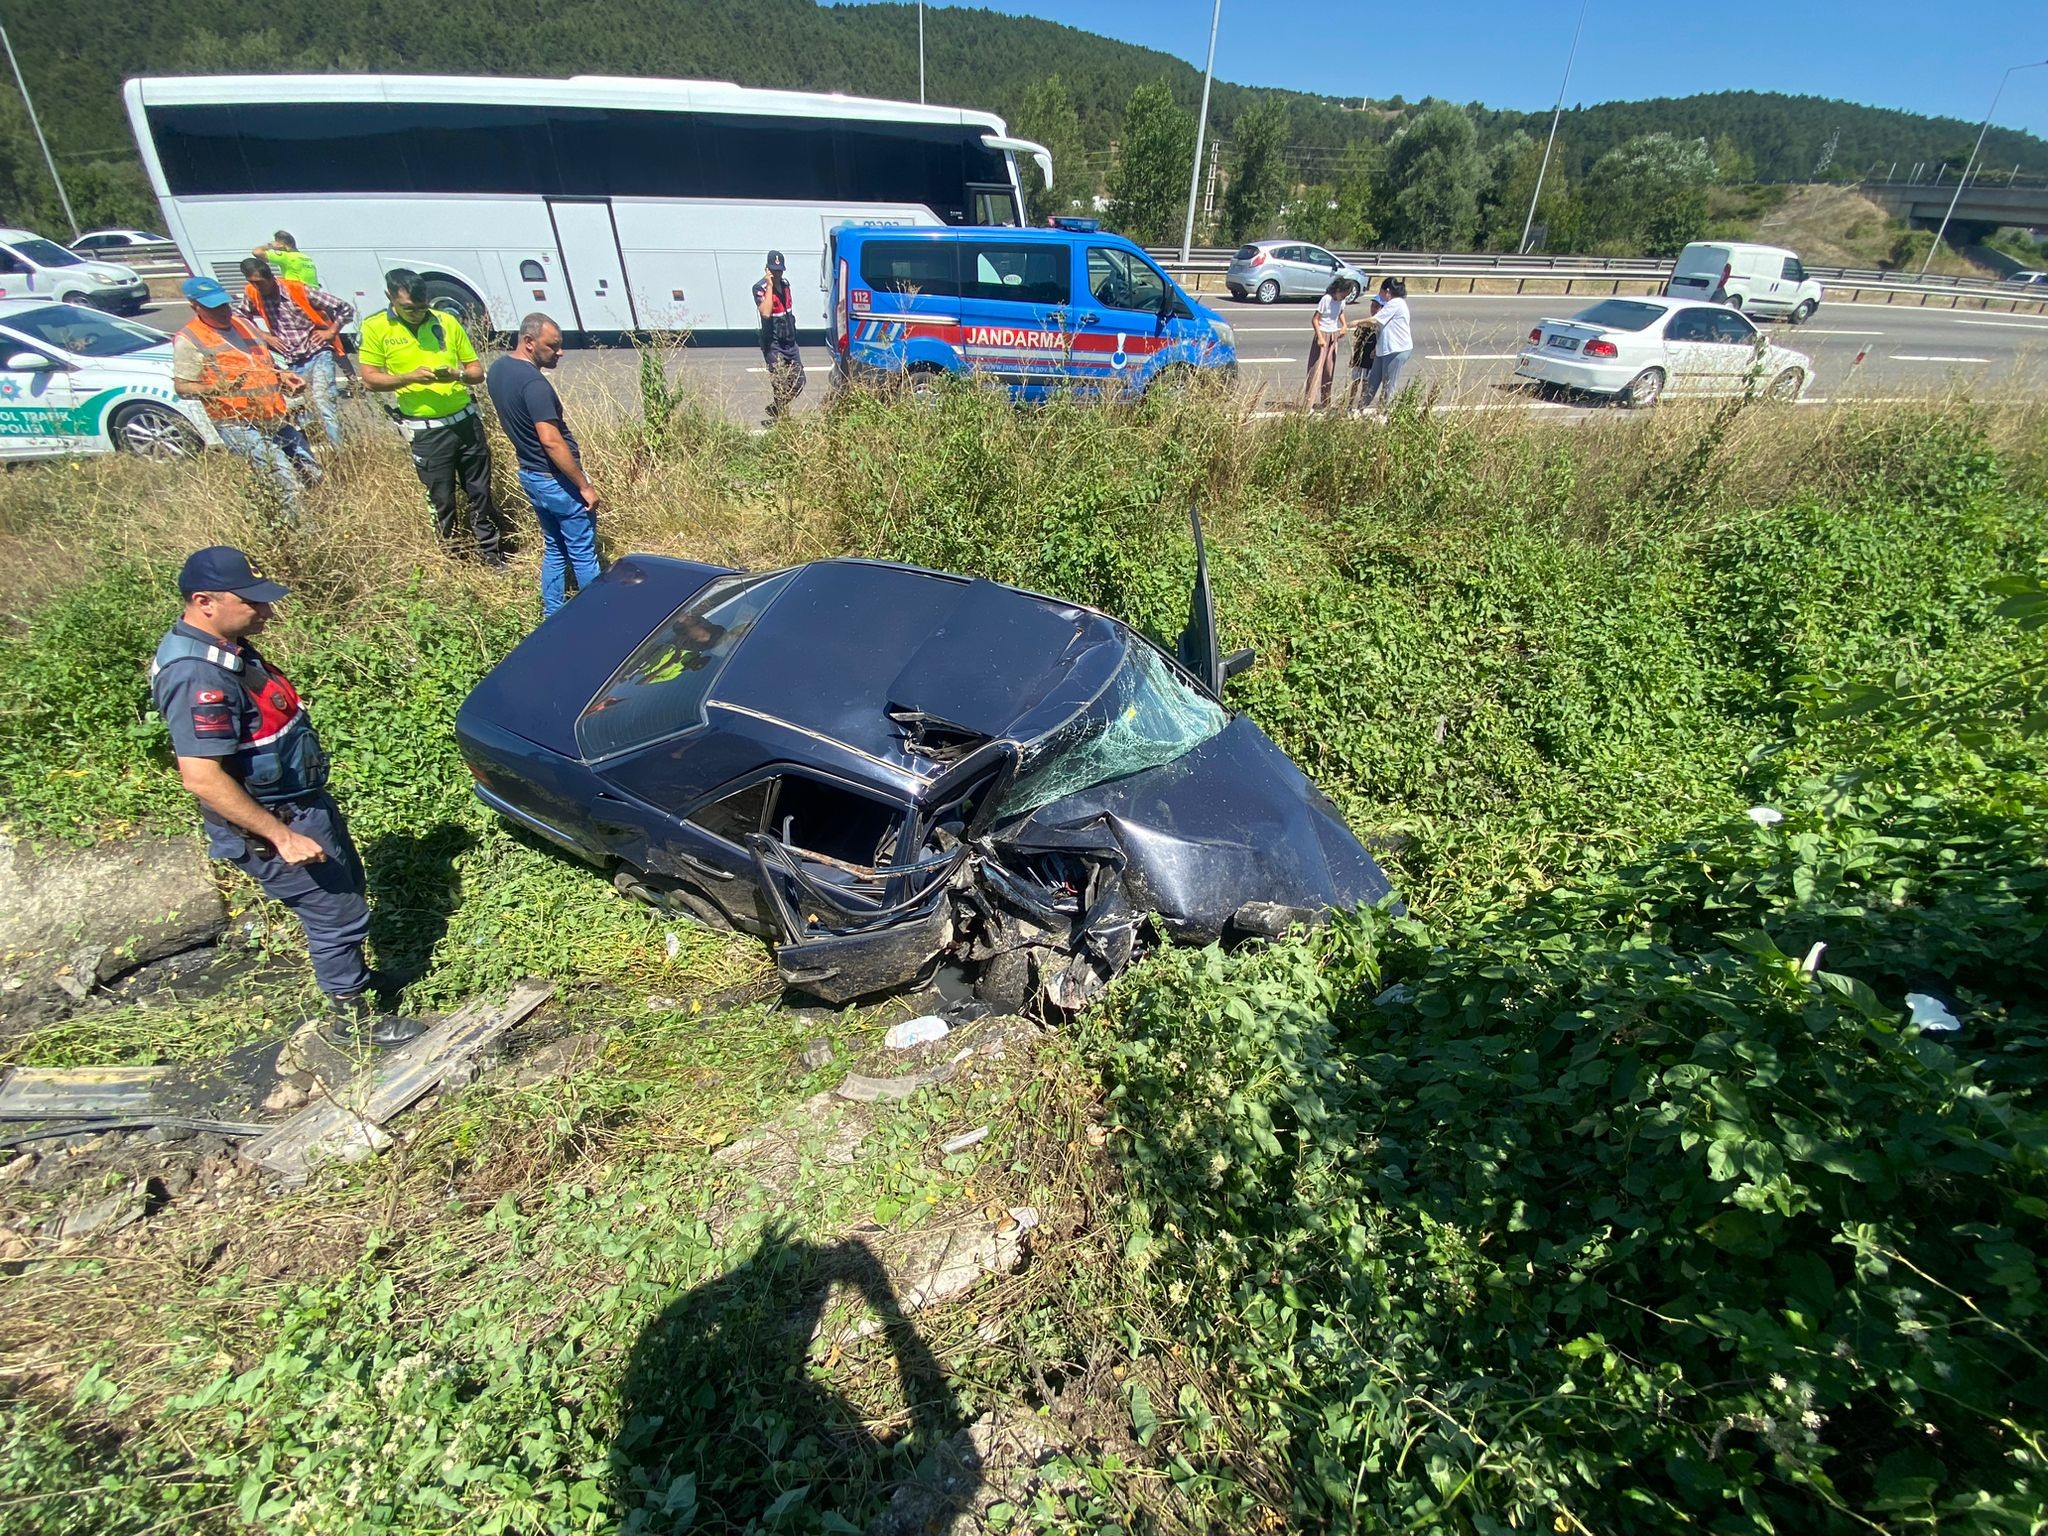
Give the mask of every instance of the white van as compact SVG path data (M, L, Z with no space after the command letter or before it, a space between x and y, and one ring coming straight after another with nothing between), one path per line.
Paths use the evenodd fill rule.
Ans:
M139 313L150 299L147 284L128 267L85 258L37 234L25 230L0 228L0 299L35 298L86 305L126 315Z
M1666 296L1709 300L1759 315L1788 317L1793 325L1805 322L1818 308L1824 295L1820 282L1808 276L1797 254L1783 248L1735 242L1695 242L1684 247L1664 290Z

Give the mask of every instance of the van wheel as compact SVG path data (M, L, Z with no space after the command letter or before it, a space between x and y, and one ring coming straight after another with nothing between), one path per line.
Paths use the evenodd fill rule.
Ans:
M1727 307L1740 312L1743 308L1743 300L1740 294L1727 294L1723 301Z
M1795 326L1803 324L1812 318L1817 306L1810 300L1803 301L1794 309L1789 317L1790 324Z
M1655 405L1660 397L1665 384L1665 375L1662 369L1652 368L1643 371L1622 390L1616 398L1624 408L1645 408Z
M935 365L927 363L912 366L906 371L903 387L906 394L914 400L927 401L934 399L939 392L945 371Z
M114 414L109 423L109 435L116 450L151 459L164 460L189 458L202 450L203 442L199 435L181 415L164 407L142 403L123 407Z
M1186 400L1193 393L1196 380L1196 370L1188 364L1180 363L1167 366L1151 381L1146 390L1146 397L1172 401Z
M1277 301L1280 293L1280 286L1276 279L1269 278L1259 284L1255 292L1256 300L1263 305L1270 305Z
M1794 402L1799 398L1805 381L1803 371L1795 367L1784 370L1772 382L1767 391L1767 399L1780 402Z
M89 307L89 298L84 292L73 291L60 295L60 302L69 304Z

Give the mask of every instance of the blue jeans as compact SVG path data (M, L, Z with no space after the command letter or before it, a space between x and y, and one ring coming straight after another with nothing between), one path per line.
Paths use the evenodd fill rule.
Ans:
M307 385L306 396L317 414L331 445L338 447L343 442L336 384L336 356L330 349L323 349L311 357L292 365L292 370L304 379Z
M216 421L214 425L224 446L268 472L276 484L288 511L295 514L299 508L300 473L310 481L316 482L323 476L302 431L289 422L267 430L244 422Z
M565 576L572 571L578 592L586 589L600 577L594 516L576 489L557 473L519 470L520 483L534 509L543 541L541 588L544 617L554 613L566 602Z
M1390 408L1398 391L1400 378L1413 352L1405 350L1398 352L1376 352L1357 408L1362 410L1374 404L1376 399L1383 400Z

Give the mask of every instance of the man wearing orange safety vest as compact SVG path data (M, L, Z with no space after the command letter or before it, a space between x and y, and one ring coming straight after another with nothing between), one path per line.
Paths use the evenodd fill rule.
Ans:
M332 445L338 447L342 438L336 391L336 366L345 349L338 332L356 319L353 307L330 293L290 277L280 277L265 260L253 256L240 263L247 284L235 313L260 325L273 348L306 383L307 394Z
M173 339L173 385L179 396L199 399L225 446L271 472L289 514L298 512L301 474L310 482L322 477L307 439L290 418L290 396L305 388L301 378L279 366L260 332L233 313L228 292L215 278L188 278L181 286L182 295L194 310L194 317Z

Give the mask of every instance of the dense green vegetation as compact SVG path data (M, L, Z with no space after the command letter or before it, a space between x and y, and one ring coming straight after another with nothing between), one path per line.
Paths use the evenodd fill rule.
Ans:
M1241 953L1155 952L1012 1088L934 1088L880 1119L853 1166L821 1162L781 1192L711 1160L709 1148L833 1078L796 1062L813 1027L758 1003L680 1003L760 970L759 949L684 929L677 945L594 875L507 834L471 801L445 727L465 688L527 623L531 578L462 577L431 554L396 443L360 446L288 547L254 519L235 465L196 465L169 494L146 465L32 472L0 525L25 574L0 659L0 793L13 831L82 834L185 816L140 679L178 549L202 535L242 537L299 587L274 643L315 702L379 888L380 946L403 946L420 1006L532 969L567 982L570 1016L606 1040L599 1067L537 1090L474 1090L433 1115L403 1157L234 1218L255 1232L171 1225L164 1259L80 1257L17 1277L0 1315L25 1364L0 1459L0 1512L38 1533L198 1528L338 1531L855 1530L952 1426L1005 1404L1081 1435L1037 1499L986 1515L990 1530L2029 1529L2048 1517L2041 1269L2048 1223L2048 886L2042 575L2048 540L2037 409L1784 412L1739 403L1563 430L1405 404L1386 425L1244 420L1213 400L1030 411L967 389L920 407L863 398L749 441L663 397L660 428L583 426L620 542L756 562L850 550L969 570L1091 601L1170 634L1185 602L1187 501L1204 505L1226 635L1262 653L1232 694L1385 847L1410 911L1351 915L1321 936ZM791 1359L777 1329L839 1255L989 1199L1073 1212L1023 1281L895 1336ZM248 1039L260 1022L216 1003L166 1021L116 1011L8 1044L12 1060L134 1059ZM1908 1027L1907 992L1937 995L1962 1027L1941 1037ZM976 1122L995 1129L973 1154L938 1155L938 1137ZM1076 1164L1091 1119L1105 1155Z
M200 7L138 8L101 0L83 0L16 15L10 31L84 224L153 221L119 101L119 82L135 74L372 70L523 75L656 74L915 99L918 79L915 11L907 5L818 5L812 0L701 0L662 8L597 0L568 12L520 12L474 0L427 7L398 21L382 8L342 3L313 11L222 0ZM1256 90L1219 81L1214 89L1211 132L1232 157L1250 148L1240 126L1262 103L1285 110L1287 184L1301 192L1294 233L1354 243L1424 244L1424 235L1505 244L1519 237L1549 116L1432 101L1347 102L1296 92ZM1598 196L1596 170L1607 156L1653 136L1709 145L1723 181L1849 179L1967 159L1975 125L1812 97L1722 91L1680 99L1578 106L1564 116L1555 164L1558 204L1539 212L1556 250L1640 240L1637 230L1612 227L1629 202ZM1128 140L1133 92L1156 86L1188 117L1200 102L1200 72L1176 57L1056 24L975 9L931 8L926 31L930 99L997 110L1058 149L1062 180L1084 199L1114 179L1111 144ZM1457 112L1470 129L1471 164L1460 151L1422 177L1398 177L1371 213L1344 190L1368 161L1439 106ZM61 232L61 219L16 97L0 92L0 218ZM2048 174L2048 146L2031 134L1997 128L1984 144L1986 165ZM1050 75L1063 82L1070 130L1062 132L1036 95ZM1264 192L1226 217L1222 237L1240 239L1269 201ZM1389 210L1408 188L1449 203L1449 211ZM1514 217L1465 212L1493 186ZM1605 213L1581 214L1564 189L1584 183ZM1161 176L1184 199L1190 164L1182 150L1177 173ZM1323 218L1333 200L1347 205L1333 225Z

